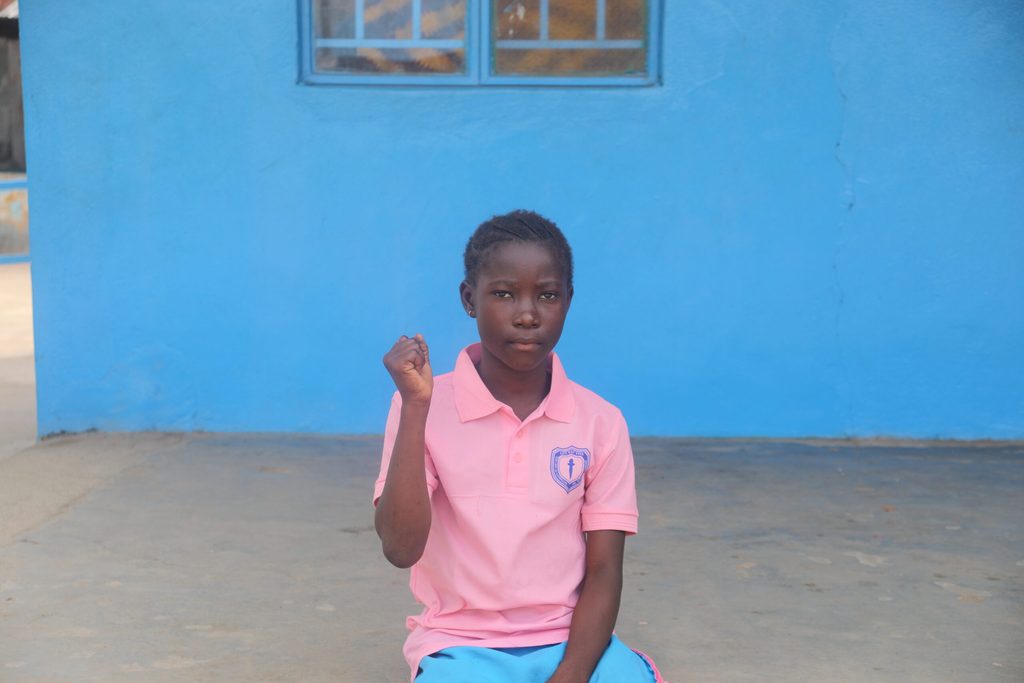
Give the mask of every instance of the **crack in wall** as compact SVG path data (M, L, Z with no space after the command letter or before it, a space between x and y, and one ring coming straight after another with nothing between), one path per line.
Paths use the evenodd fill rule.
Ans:
M847 437L851 436L850 421L853 406L850 397L850 381L841 332L843 309L846 297L839 265L841 255L852 212L858 202L855 190L853 164L844 154L843 144L846 133L849 96L843 85L845 62L837 52L836 45L850 12L847 8L834 28L829 45L829 50L833 77L839 101L839 128L833 150L833 156L842 173L843 183L840 195L842 212L839 218L831 263L834 287L837 293L833 323L833 335L840 375L839 395L840 427L841 433Z

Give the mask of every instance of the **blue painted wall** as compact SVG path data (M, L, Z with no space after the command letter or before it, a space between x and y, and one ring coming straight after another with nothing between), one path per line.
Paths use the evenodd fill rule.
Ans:
M456 301L464 240L481 219L516 207L533 207L559 221L578 254L577 294L559 350L571 375L622 407L635 434L1023 438L1024 430L1024 8L1018 0L771 2L666 1L662 86L648 89L343 88L299 85L295 1L33 2L22 4L22 41L29 166L40 432L133 429L380 432L392 387L379 359L399 333L422 331L431 343L436 369L446 371L475 331Z

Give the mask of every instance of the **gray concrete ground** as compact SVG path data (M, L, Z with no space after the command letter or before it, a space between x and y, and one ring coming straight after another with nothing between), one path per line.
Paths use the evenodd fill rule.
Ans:
M0 680L4 683L173 682L204 683L274 681L353 683L408 680L401 654L405 615L415 611L405 572L391 567L380 556L368 500L379 457L380 437L339 438L271 435L91 434L53 438L33 446L35 424L29 265L0 266ZM642 532L628 542L619 636L654 655L671 683L711 681L931 682L1024 681L1024 444L898 444L640 439L635 442Z
M259 435L91 434L50 439L0 461L0 676L5 683L54 682L407 681L400 653L405 615L415 610L407 585L407 573L386 565L373 532L369 497L379 458L380 438ZM1024 445L906 444L638 439L636 445L642 532L627 543L626 582L617 632L628 642L652 653L671 681L1024 681Z

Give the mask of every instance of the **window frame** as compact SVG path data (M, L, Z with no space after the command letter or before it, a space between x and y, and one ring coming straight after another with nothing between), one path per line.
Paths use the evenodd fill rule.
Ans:
M300 33L299 40L300 83L312 85L375 85L428 86L496 86L617 87L646 87L660 84L661 20L661 0L648 0L646 64L648 72L642 76L559 76L499 75L491 73L494 56L491 47L491 0L466 0L466 74L449 74L397 75L327 73L315 71L316 38L313 33L313 0L298 0Z

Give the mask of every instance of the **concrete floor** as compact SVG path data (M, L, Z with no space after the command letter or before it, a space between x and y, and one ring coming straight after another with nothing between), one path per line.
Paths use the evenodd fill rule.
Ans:
M29 264L0 266L0 681L7 683L169 682L210 683L273 681L356 683L408 680L400 652L406 615L416 610L407 588L407 572L391 568L380 555L368 500L379 461L380 437L181 434L76 435L33 443L35 422ZM746 441L640 439L635 442L642 532L627 543L626 578L618 632L626 641L653 654L670 682L867 682L1024 681L1024 445Z
M0 461L0 680L6 682L228 681L374 682L407 680L400 652L404 616L414 610L405 572L390 567L380 555L368 501L379 458L380 437L341 438L261 435L90 434L51 439ZM626 582L618 629L621 638L655 656L670 681L1024 681L1024 446L639 439L636 443L642 532L627 543Z
M36 436L35 428L36 418L31 286L29 262L12 264L0 264L0 460L32 444Z

